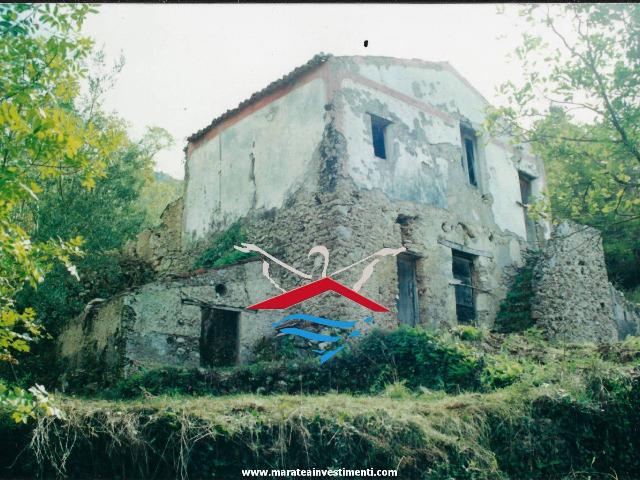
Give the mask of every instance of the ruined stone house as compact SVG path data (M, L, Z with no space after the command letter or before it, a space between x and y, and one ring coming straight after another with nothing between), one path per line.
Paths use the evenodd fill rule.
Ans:
M252 347L260 338L274 334L271 323L283 317L280 311L247 312L246 307L280 293L263 275L260 259L196 273L176 275L192 265L196 254L237 221L242 223L247 242L255 244L285 262L319 278L323 259L307 254L314 245L325 245L330 251L330 271L349 265L384 247L406 246L406 254L382 259L360 293L391 309L389 313L375 315L375 326L392 329L401 324L437 327L462 324L491 326L506 288L504 269L519 262L525 247L543 244L550 234L548 223L534 223L527 215L527 206L545 186L545 173L541 161L505 138L489 138L481 133L488 101L448 63L380 57L339 57L319 55L221 116L187 139L184 198L169 207L163 227L143 234L133 251L154 262L163 279L117 296L75 320L60 340L61 353L74 368L100 364L107 380L140 368L161 365L203 366L250 362ZM361 307L329 293L299 306L297 310L336 319L359 319L366 315ZM300 279L272 266L271 275L285 290L300 285ZM337 280L352 286L361 272L347 271Z

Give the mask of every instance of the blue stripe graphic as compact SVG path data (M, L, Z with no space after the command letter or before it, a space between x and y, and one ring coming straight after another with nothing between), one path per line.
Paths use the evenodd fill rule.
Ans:
M280 331L283 333L296 335L311 340L321 342L333 342L337 341L341 339L341 337L331 336L316 333L312 332L308 332L304 330L296 328L285 328Z
M272 324L273 327L277 327L288 321L293 320L302 320L317 324L338 328L350 328L355 327L356 321L346 321L332 320L321 317L318 317L306 314L293 314L285 317L280 321Z
M280 329L280 333L298 336L316 342L323 342L332 343L346 340L349 338L362 336L361 330L354 330L357 321L344 321L334 320L301 313L286 316L279 321L272 324L276 328L287 322L294 320L299 320L308 322L333 328L352 330L348 336L344 337L322 334L308 331L300 328L290 327ZM320 355L319 359L321 364L325 363L345 348L344 344L330 350L314 349L313 352ZM363 322L369 324L373 322L373 317L363 318Z
M345 348L345 346L344 345L332 350L327 352L320 356L320 363L322 364L329 360L331 358Z

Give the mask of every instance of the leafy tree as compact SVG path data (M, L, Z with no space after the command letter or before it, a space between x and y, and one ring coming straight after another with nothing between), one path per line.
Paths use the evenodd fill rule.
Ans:
M36 227L28 214L46 184L72 174L78 177L83 188L90 190L96 186L96 180L106 175L108 166L107 159L120 148L126 137L122 123L82 114L76 107L82 79L87 75L86 62L92 50L92 41L82 36L80 30L86 16L95 10L89 5L55 4L1 4L0 9L0 150L0 359L15 362L14 352L29 351L29 342L42 332L32 308L16 309L15 297L25 284L34 287L43 282L47 274L59 260L73 276L78 276L71 259L80 255L81 237L63 239L59 237L32 239L29 233ZM25 408L15 409L17 421L23 421L38 412L40 390L29 393L16 389L9 391L2 386L0 401L16 406L16 401Z
M174 178L162 172L154 172L154 176L153 181L148 182L143 186L139 202L142 209L147 212L146 219L144 223L144 227L152 227L158 224L162 213L169 203L173 202L183 194L183 181Z
M523 70L524 81L520 86L508 81L499 88L507 101L507 106L493 110L488 119L489 130L496 134L506 133L514 136L516 142L529 143L533 151L541 156L547 165L550 208L555 218L566 217L598 227L602 232L609 266L615 281L628 288L640 284L640 9L637 4L565 4L561 5L528 5L520 8L520 14L529 25L515 53Z
M156 184L153 169L153 157L157 151L165 147L171 140L164 129L152 128L140 142L128 141L112 155L104 178L97 179L94 189L88 190L82 186L82 177L75 175L67 175L47 181L37 203L32 204L30 213L34 227L32 240L42 240L56 236L65 238L82 236L84 256L75 263L80 281L70 277L61 266L55 267L37 289L27 286L18 295L18 306L31 306L50 334L56 335L68 320L82 311L87 302L95 298L106 298L129 286L149 280L151 270L140 263L122 256L119 251L126 241L131 239L140 231L147 220L148 214L140 199L143 190L153 191Z

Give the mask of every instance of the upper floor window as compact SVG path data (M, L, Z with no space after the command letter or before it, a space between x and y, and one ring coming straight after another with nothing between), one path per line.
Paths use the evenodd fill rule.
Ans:
M477 187L478 186L477 167L477 141L475 133L471 128L463 125L461 128L462 150L462 158L463 168L467 173L468 179L470 184Z
M371 114L372 140L375 156L383 159L387 159L387 127L391 122L381 117Z
M535 244L536 240L536 230L535 223L528 213L528 209L532 202L534 201L532 191L532 185L535 178L521 171L518 172L521 196L521 203L523 210L526 231L527 241Z

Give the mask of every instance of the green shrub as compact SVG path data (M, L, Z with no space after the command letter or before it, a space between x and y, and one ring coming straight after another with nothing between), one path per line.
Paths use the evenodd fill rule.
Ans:
M459 325L453 329L453 333L459 338L464 341L469 341L474 342L483 340L485 336L485 332L481 329L470 325Z
M380 392L393 382L405 382L407 388L414 390L424 387L429 389L451 391L476 390L481 387L480 377L483 367L483 360L460 345L445 342L435 334L418 328L402 328L392 332L374 331L327 363L320 365L317 358L296 357L297 353L289 337L278 337L275 342L281 342L280 351L286 352L285 359L274 360L273 345L264 341L260 348L261 358L270 360L242 366L210 370L194 369L164 368L141 373L123 380L105 393L110 398L131 398L145 393L158 394L163 393L208 394L221 395L246 392L271 393L322 393L334 390L356 393Z
M490 416L491 445L501 469L509 474L509 478L526 479L567 479L571 478L598 479L602 478L635 479L640 478L640 462L637 452L640 447L640 385L637 378L631 382L627 379L615 387L607 383L604 393L598 392L587 401L580 401L567 394L544 395L533 400L525 413L506 419L500 414Z
M381 393L383 397L398 399L404 399L411 398L414 396L412 391L406 387L406 381L399 381L387 385Z
M243 260L257 256L256 252L244 253L233 248L234 246L246 241L246 234L239 220L238 221L233 224L225 231L214 238L211 246L204 251L194 264L194 268L211 268L220 267L233 264Z
M628 300L635 303L640 304L640 286L638 286L633 289L626 292L625 293L627 300Z
M508 386L519 380L523 375L525 370L521 363L503 356L498 357L492 357L487 363L482 373L482 382L488 389L503 388Z
M312 359L313 357L306 348L304 349L304 339L297 337L287 335L283 336L264 337L257 342L253 348L254 358L254 362L267 362L287 360Z

